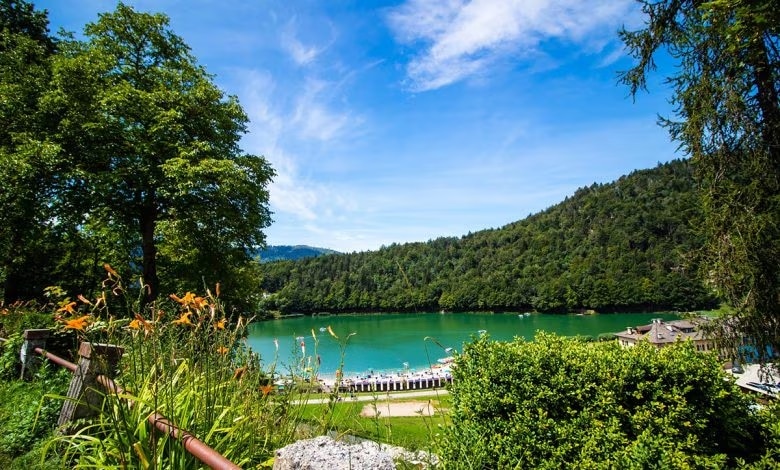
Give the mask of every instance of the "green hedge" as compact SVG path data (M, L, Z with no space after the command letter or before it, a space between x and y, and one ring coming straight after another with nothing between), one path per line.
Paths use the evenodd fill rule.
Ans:
M453 369L451 425L440 444L440 454L448 468L688 468L732 466L740 459L755 461L770 451L767 412L753 411L750 400L740 392L732 381L726 380L717 358L710 354L697 353L691 344L680 344L659 350L645 344L624 350L615 342L584 342L541 333L531 342L493 342L483 337L468 345Z

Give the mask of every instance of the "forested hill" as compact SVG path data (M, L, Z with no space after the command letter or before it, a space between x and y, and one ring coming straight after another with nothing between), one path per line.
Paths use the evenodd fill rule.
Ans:
M378 251L324 256L296 261L283 261L264 264L264 287L271 295L267 297L267 308L299 312L330 311L432 311L510 310L567 311L589 309L599 311L622 310L690 310L712 306L714 301L697 275L698 269L690 255L700 249L703 240L695 234L703 218L688 161L674 161L649 170L636 171L610 184L597 184L577 190L575 194L549 209L498 229L485 230L461 237L441 238L424 243L394 244Z
M293 246L285 245L270 246L258 251L253 255L263 262L268 262L280 260L297 260L305 258L320 256L326 254L337 254L338 252L329 249L300 245Z

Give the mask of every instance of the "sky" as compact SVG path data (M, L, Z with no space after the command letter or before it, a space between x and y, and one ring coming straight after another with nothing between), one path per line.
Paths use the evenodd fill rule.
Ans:
M345 252L375 250L393 243L417 242L504 226L562 201L579 187L612 181L628 173L681 157L666 130L657 125L658 115L671 116L670 95L660 76L649 79L649 91L632 98L627 87L618 83L618 72L633 65L616 34L621 27L640 28L644 19L633 0L405 0L401 1L335 0L126 0L135 10L167 14L172 31L181 36L224 93L237 96L251 122L241 145L246 153L264 156L278 173L269 187L274 223L265 231L269 245L310 245ZM48 9L51 31L83 32L83 26L116 7L115 0L32 0L37 9Z

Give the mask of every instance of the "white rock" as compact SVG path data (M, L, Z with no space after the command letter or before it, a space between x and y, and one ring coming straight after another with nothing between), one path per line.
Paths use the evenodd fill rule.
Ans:
M385 452L375 443L366 441L350 444L335 440L327 436L321 436L315 438L303 440L296 442L276 451L273 469L280 470L395 470L395 465L391 456Z

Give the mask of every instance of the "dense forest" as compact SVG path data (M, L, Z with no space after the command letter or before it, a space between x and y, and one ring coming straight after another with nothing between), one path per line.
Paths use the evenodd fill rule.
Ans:
M487 311L491 310L560 312L592 309L598 311L635 310L688 310L712 307L716 301L699 277L699 269L693 256L704 244L697 232L703 218L689 161L677 160L649 170L636 171L610 184L597 184L577 190L575 194L549 209L503 227L471 233L462 237L440 238L423 243L394 244L377 251L330 255L295 261L281 261L264 264L264 287L267 291L266 308L283 312L412 311Z
M320 256L326 254L337 254L338 252L329 249L314 247L303 245L271 245L255 251L253 257L260 260L260 262L268 262L282 260L297 260L305 258Z

